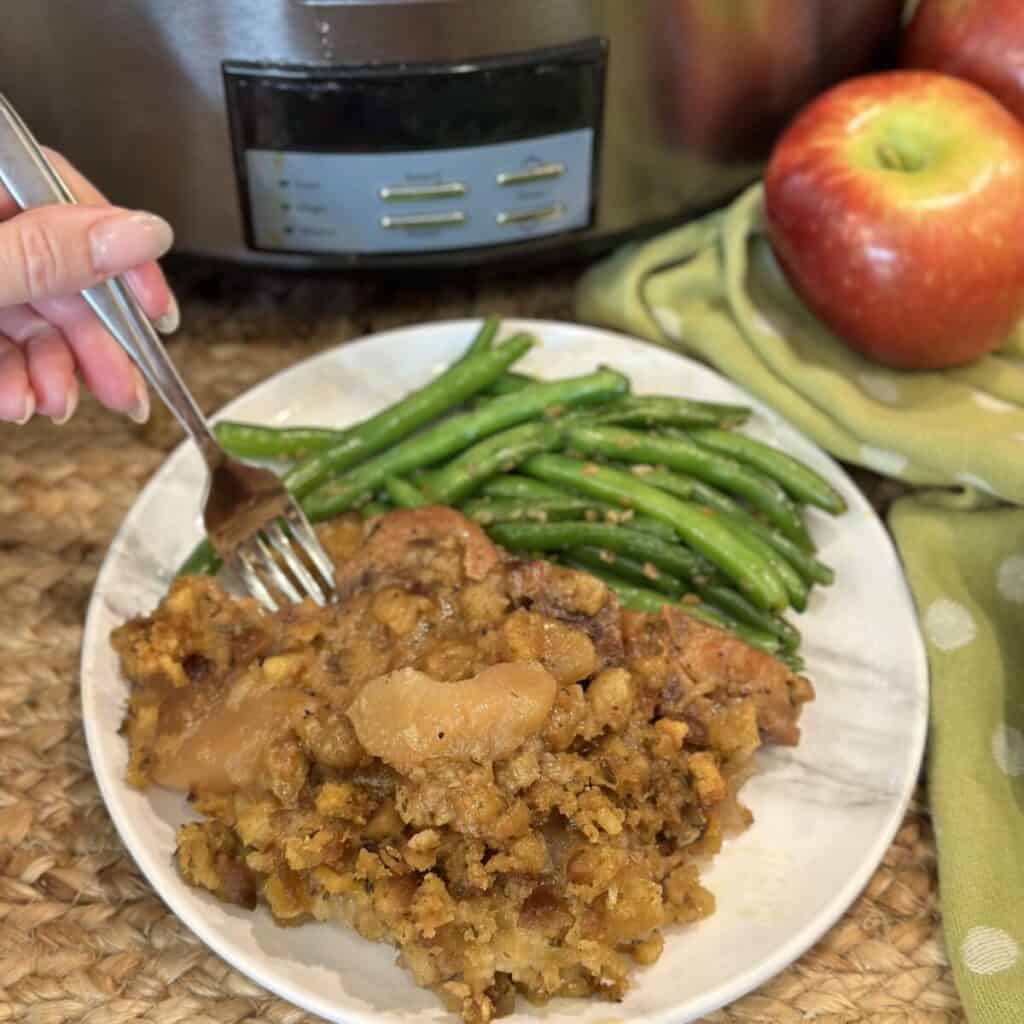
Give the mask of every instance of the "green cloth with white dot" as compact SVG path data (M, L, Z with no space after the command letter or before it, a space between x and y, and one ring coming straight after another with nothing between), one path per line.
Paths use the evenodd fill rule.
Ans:
M872 364L839 342L797 299L772 255L763 218L763 190L756 184L726 208L647 241L628 245L583 275L577 294L578 319L617 328L700 358L774 408L837 458L922 487L893 505L889 523L910 582L928 648L932 695L928 763L929 796L938 838L940 886L946 942L962 999L972 1024L1019 1024L1024 1018L1024 507L1024 324L993 354L968 367L938 372L904 373Z

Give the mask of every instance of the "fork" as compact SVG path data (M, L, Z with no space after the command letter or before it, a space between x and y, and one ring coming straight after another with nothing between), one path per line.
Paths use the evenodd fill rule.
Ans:
M272 471L230 457L215 438L194 399L177 372L153 326L122 278L114 277L81 293L106 328L131 358L198 447L209 471L202 518L209 540L223 563L236 573L248 591L270 611L278 610L278 596L295 603L307 596L322 605L334 597L333 566L299 505ZM0 93L0 181L22 209L55 203L75 203L74 197L10 103Z

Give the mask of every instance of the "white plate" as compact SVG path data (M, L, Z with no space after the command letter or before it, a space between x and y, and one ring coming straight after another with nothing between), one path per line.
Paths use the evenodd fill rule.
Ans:
M691 928L670 931L661 961L635 973L633 990L618 1006L593 1000L559 1000L540 1010L521 1003L515 1019L608 1024L628 1019L681 1024L735 1000L787 966L834 924L872 875L901 821L918 772L926 730L927 690L926 663L913 605L888 535L865 499L834 461L745 393L704 366L621 335L562 322L506 322L503 332L530 329L544 341L520 368L547 377L577 374L607 363L629 374L636 391L676 394L755 406L751 429L819 470L843 493L851 509L840 521L813 514L812 533L838 577L834 587L815 590L809 611L800 617L807 668L819 696L802 714L803 741L796 749L770 749L758 755L760 771L743 790L756 822L716 857L704 880L717 897L717 913ZM340 926L313 924L287 929L275 927L265 909L251 913L227 906L182 882L172 863L175 828L190 815L179 793L133 791L125 785L126 743L118 736L127 690L107 637L127 616L150 611L167 587L174 569L200 536L198 502L205 473L196 450L182 445L141 493L110 549L93 594L85 633L81 677L84 723L95 774L114 823L141 869L165 902L200 938L239 970L282 997L335 1022L450 1021L431 993L418 989L397 965L392 947L368 943ZM225 408L226 416L264 423L342 425L362 418L429 379L463 350L477 323L459 320L390 331L323 353L268 380Z

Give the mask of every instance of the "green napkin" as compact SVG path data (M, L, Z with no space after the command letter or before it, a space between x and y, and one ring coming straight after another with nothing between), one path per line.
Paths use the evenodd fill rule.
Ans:
M917 493L894 504L889 520L912 588L928 646L932 693L929 782L938 838L940 878L947 943L962 999L973 1024L1019 1024L1024 1017L1024 640L1024 511L1024 440L1024 325L995 353L967 368L907 374L870 363L840 343L798 300L773 257L764 228L762 187L754 186L725 209L645 242L627 246L583 276L576 298L579 319L608 325L681 350L710 364L771 406L838 458L914 484L956 489Z

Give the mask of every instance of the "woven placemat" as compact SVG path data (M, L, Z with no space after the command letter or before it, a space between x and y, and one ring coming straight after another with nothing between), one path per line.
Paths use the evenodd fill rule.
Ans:
M139 490L180 435L161 408L142 429L86 400L71 424L59 429L45 421L0 431L0 1022L119 1024L127 1021L303 1024L317 1019L266 993L220 960L171 915L141 876L113 830L91 774L81 726L77 677L80 641L90 590L109 543ZM272 373L331 345L398 324L495 312L514 315L570 319L571 271L525 277L406 283L218 270L196 263L171 267L187 325L172 344L172 354L206 410L211 410ZM922 790L868 888L840 923L806 956L757 992L705 1019L714 1024L855 1024L947 1024L964 1020L943 948L938 913L934 839ZM865 476L864 484L876 501L886 500L886 487Z

